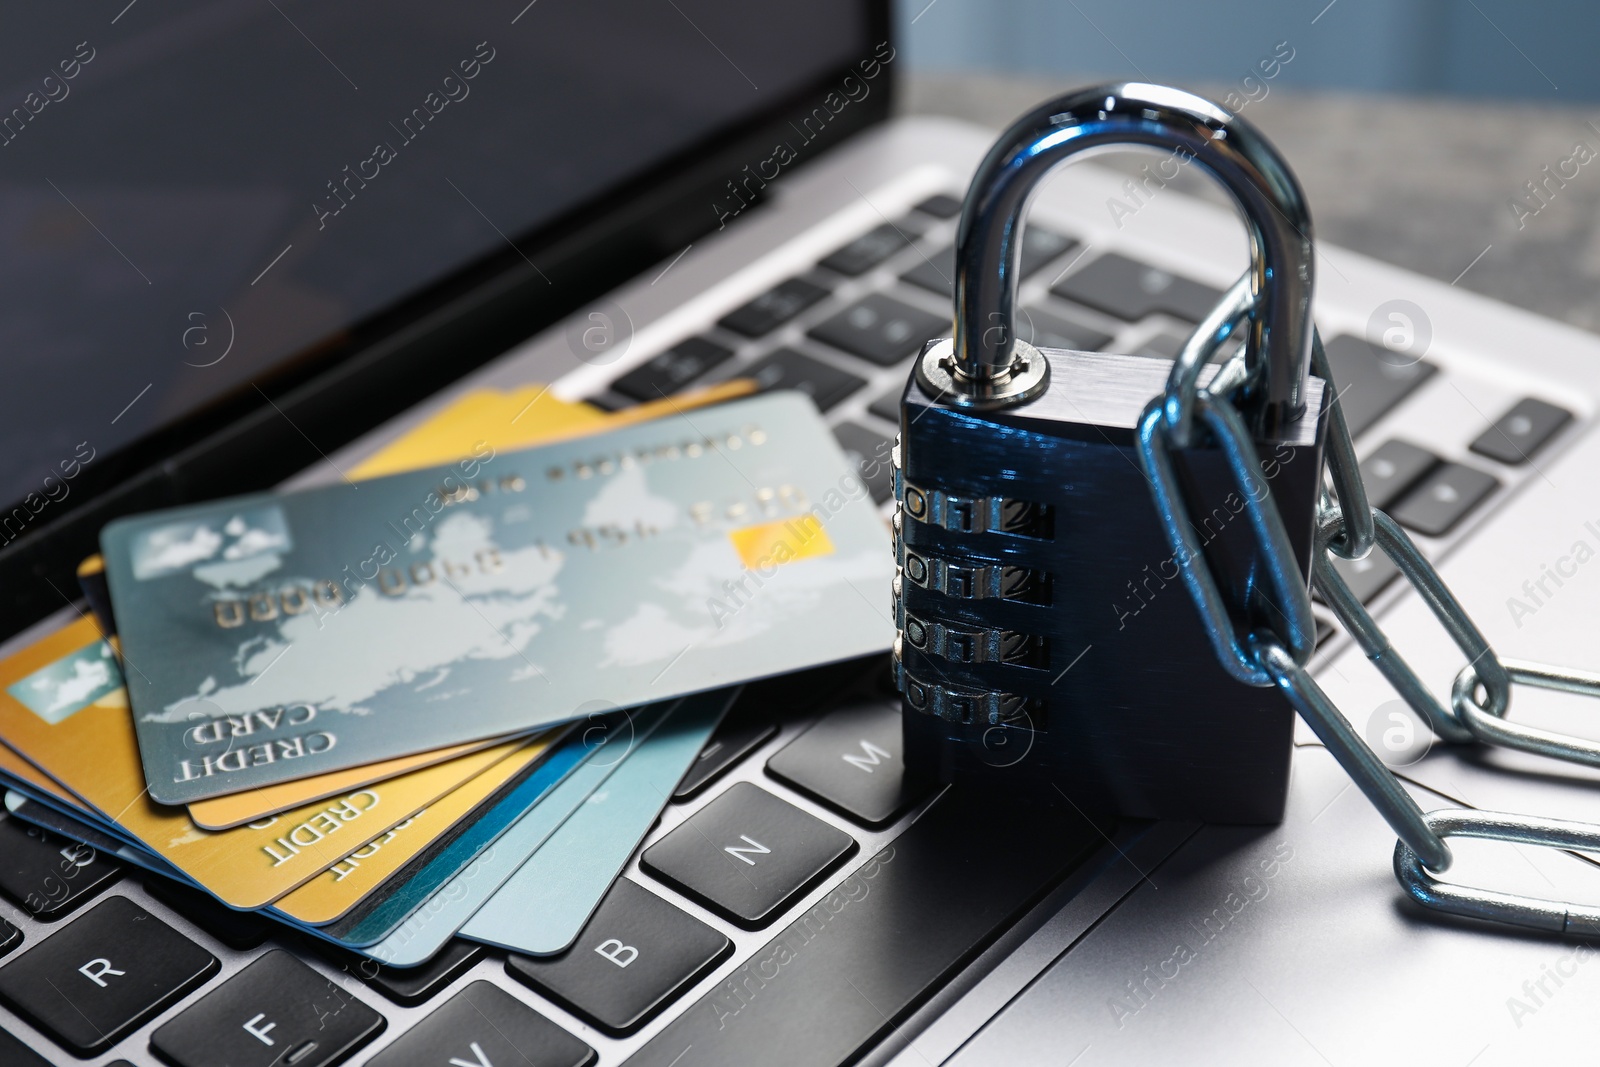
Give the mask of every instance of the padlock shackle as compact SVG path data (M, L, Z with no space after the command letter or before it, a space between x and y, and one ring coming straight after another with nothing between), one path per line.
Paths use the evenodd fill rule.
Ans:
M1199 96L1158 84L1124 83L1081 90L1049 101L1020 118L998 139L977 170L965 200L956 239L955 314L952 357L957 384L963 379L980 387L1012 374L1015 312L1022 230L1029 200L1046 175L1067 160L1092 150L1141 145L1186 151L1231 194L1245 219L1251 250L1251 288L1258 302L1247 336L1248 385L1235 401L1257 435L1276 436L1301 414L1312 336L1310 301L1314 277L1311 217L1299 183L1277 150L1250 124ZM1271 366L1263 366L1262 353L1271 353Z

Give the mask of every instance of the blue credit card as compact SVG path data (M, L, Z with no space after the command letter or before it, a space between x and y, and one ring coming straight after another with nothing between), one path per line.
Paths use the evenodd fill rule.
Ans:
M22 821L84 844L97 851L190 886L196 884L165 861L143 847L130 842L84 812L70 808L45 794L32 790L24 783L16 783L0 773L0 784L5 786L4 806L9 813Z
M116 521L101 536L144 771L152 799L178 804L579 718L595 706L633 707L890 649L894 628L886 607L894 563L888 532L865 488L809 400L797 393L775 393L503 456L486 449L459 464L349 484L224 500Z
M665 716L674 704L666 703L608 717L593 729L577 729L503 798L473 819L468 826L401 883L387 887L341 920L313 929L317 935L350 948L363 948L383 940L526 814L546 801L572 773L588 761L611 748L612 740L624 740L633 734L633 719L654 722Z
M603 753L578 770L554 794L517 823L488 851L419 908L389 938L364 950L369 956L393 967L413 967L429 961L531 856L548 840L589 797L636 758L652 749L664 719L653 723L639 722L636 740L619 754ZM687 698L673 710L673 717L698 707L723 705L732 697L714 692Z
M698 706L685 705L655 733L650 744L634 754L612 775L460 930L463 937L530 955L551 955L568 949L667 803L686 771L694 762L738 692L731 689L721 701L702 700Z

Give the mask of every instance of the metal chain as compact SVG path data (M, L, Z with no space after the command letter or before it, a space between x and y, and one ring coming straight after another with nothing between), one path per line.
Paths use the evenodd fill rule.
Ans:
M1255 687L1277 686L1399 836L1393 863L1398 881L1419 903L1438 910L1544 930L1600 936L1600 909L1488 891L1437 881L1453 862L1447 836L1465 836L1562 848L1600 850L1600 826L1495 812L1446 809L1425 813L1306 670L1315 642L1308 592L1276 504L1268 493L1254 494L1261 467L1254 443L1230 398L1262 365L1260 353L1240 352L1202 385L1201 374L1217 351L1257 312L1248 274L1237 282L1192 334L1175 362L1164 393L1151 401L1138 422L1137 451L1169 542L1220 662L1232 677ZM1313 332L1312 371L1328 390L1326 456L1332 493L1324 492L1317 519L1312 581L1325 601L1399 695L1446 741L1461 744L1485 742L1600 767L1600 744L1505 721L1513 682L1600 698L1600 676L1531 663L1503 662L1435 570L1397 523L1369 505L1320 334ZM1283 632L1271 624L1240 635L1189 519L1189 509L1175 476L1171 451L1192 446L1197 415L1250 504L1247 510ZM1332 556L1360 560L1375 547L1384 552L1430 608L1469 661L1453 684L1451 706L1444 707L1409 666L1334 567Z

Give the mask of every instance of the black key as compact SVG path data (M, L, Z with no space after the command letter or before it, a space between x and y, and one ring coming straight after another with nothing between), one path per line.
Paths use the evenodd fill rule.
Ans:
M20 930L12 924L0 917L0 957L8 954L22 942L23 936Z
M661 353L646 363L618 378L611 386L613 391L637 400L655 400L674 393L733 356L732 349L703 338L692 337Z
M1019 267L1019 278L1025 278L1076 246L1077 242L1072 239L1037 226L1024 228ZM955 252L952 244L940 249L901 276L904 280L947 297L954 297Z
M230 947L239 950L247 950L261 945L272 932L267 920L253 913L239 911L226 907L209 894L174 882L169 879L153 876L143 879L144 886L153 897Z
M651 874L670 883L735 922L756 929L855 850L856 842L844 833L750 783L740 782L732 786L643 853L641 864Z
M1018 816L1019 792L997 790L992 799L954 787L938 799L910 828L649 1041L629 1063L637 1067L759 1063L766 1067L816 1067L855 1062L862 1051L929 996L964 963L990 943L1041 894L1069 873L1104 839L1084 817L1047 789ZM806 1035L803 1041L778 1035Z
M1167 331L1162 331L1142 344L1133 354L1142 357L1169 360L1175 360L1186 342L1187 338Z
M472 983L367 1062L367 1067L442 1067L456 1062L487 1067L581 1067L595 1059L591 1048L493 984L481 980Z
M596 407L605 412L609 413L622 410L632 405L633 401L610 392L607 392L585 398L584 402Z
M38 920L50 922L70 913L120 877L121 866L92 847L13 818L0 816L0 890Z
M875 432L849 422L836 426L833 433L849 459L855 464L875 503L882 504L893 495L892 442Z
M64 928L0 969L0 996L23 1016L81 1057L100 1052L205 981L219 966L217 958L125 897L117 896L100 903Z
M720 325L729 330L750 337L761 336L780 326L827 295L828 289L801 278L791 278L720 319Z
M1017 320L1017 330L1019 338L1038 347L1088 351L1102 350L1112 341L1112 335L1096 328L1075 322L1040 307L1025 307Z
M1076 240L1039 226L1030 225L1024 229L1019 261L1019 281L1032 275L1049 263L1079 246Z
M1433 365L1370 343L1359 337L1343 335L1326 342L1325 349L1346 420L1352 435L1359 435L1419 387L1437 371Z
M558 957L536 958L514 955L507 960L506 971L608 1032L619 1037L631 1032L672 1002L731 951L732 944L727 937L624 877L616 881L570 949Z
M266 953L151 1034L151 1048L179 1067L321 1067L341 1060L373 1039L386 1026L384 1018L342 987L284 951L275 949Z
M1075 240L1037 226L1029 226L1024 229L1019 264L1019 279L1028 277L1053 260L1063 255L1077 246Z
M1523 398L1471 444L1471 451L1508 465L1518 465L1528 461L1544 444L1572 419L1572 414L1567 410L1534 398Z
M1420 533L1431 536L1443 536L1500 484L1492 475L1464 465L1448 462L1437 467L1391 509L1390 516L1403 525Z
M868 409L871 413L892 423L898 425L900 416L900 402L904 390L904 386L899 386L880 396L869 404Z
M963 207L960 199L944 194L936 194L915 205L916 210L940 219L947 219L958 215Z
M808 335L882 366L892 365L920 350L926 341L949 331L951 324L949 319L913 308L884 294L873 294L811 329Z
M457 938L453 939L429 961L418 967L398 968L382 965L367 957L344 951L319 938L311 938L312 946L345 973L377 990L388 999L404 1007L416 1006L436 996L474 965L485 954L484 946Z
M8 1067L51 1067L48 1061L25 1045L21 1040L0 1028L0 1063ZM108 1067L118 1067L115 1063Z
M907 246L914 235L904 226L883 224L850 242L820 261L820 265L837 273L853 277L862 274Z
M702 750L694 763L683 777L673 795L675 801L686 800L696 795L719 776L777 733L777 725L769 720L736 721L733 717L738 708L737 704Z
M1381 549L1375 548L1362 560L1348 560L1330 553L1334 567L1360 602L1366 605L1394 580L1400 573L1398 568Z
M796 389L811 397L819 410L825 412L866 384L864 380L797 351L785 348L776 351L744 372L742 376L755 379L762 391L778 389Z
M900 709L897 705L874 701L848 705L831 712L767 761L768 772L867 826L882 825L922 795L905 783Z
M1399 439L1390 439L1360 462L1360 475L1365 486L1370 506L1384 511L1407 490L1439 462L1438 457L1424 449Z
M1056 283L1050 291L1056 295L1100 310L1128 321L1138 321L1153 313L1163 313L1196 324L1222 299L1221 290L1114 253L1101 256Z
M900 276L903 280L949 298L953 297L954 287L955 259L953 246L945 246L925 258L911 269Z

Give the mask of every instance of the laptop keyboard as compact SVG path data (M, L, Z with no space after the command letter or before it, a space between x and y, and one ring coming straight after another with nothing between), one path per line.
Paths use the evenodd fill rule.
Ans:
M567 953L543 960L511 955L458 939L423 967L399 971L335 950L154 876L135 878L107 855L0 814L0 1001L34 1032L0 1018L0 1063L170 1063L185 1066L524 1062L544 1065L851 1062L1105 843L1104 832L1073 811L1034 811L1028 819L1003 818L964 797L915 789L902 774L897 706L877 681L807 716L777 716L766 693L750 689L680 784L659 826ZM879 504L888 502L899 394L923 341L948 332L957 198L941 193L863 234L615 380L595 402L610 410L732 377L753 377L763 389L799 389L814 398ZM1538 454L1573 426L1574 415L1548 397L1521 396L1341 335L1326 344L1373 497L1437 556L1492 501L1535 471ZM1221 290L1119 252L1090 249L1049 220L1025 231L1018 334L1038 345L1171 357ZM1446 382L1482 410L1492 426L1459 445L1383 431ZM1394 585L1395 567L1379 555L1339 565L1364 603ZM1319 639L1342 640L1319 607Z

